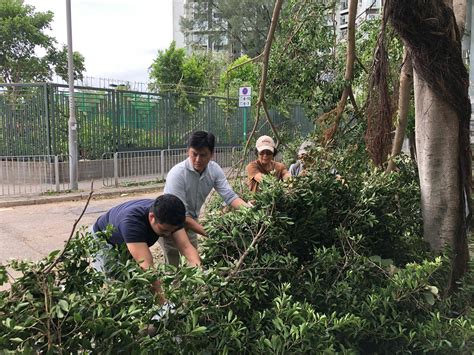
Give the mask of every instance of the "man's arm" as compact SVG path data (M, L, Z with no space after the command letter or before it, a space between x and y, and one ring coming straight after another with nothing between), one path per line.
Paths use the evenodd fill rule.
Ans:
M177 248L181 254L185 256L190 266L201 266L201 261L199 255L195 247L191 243L187 234L184 228L183 228L173 233L173 237L175 241Z
M190 216L186 216L185 223L185 228L193 231L198 234L205 236L207 236L207 234L203 226L191 217Z
M128 243L126 244L129 251L132 256L137 262L143 270L146 270L153 266L153 257L148 246L146 242L141 242L137 243ZM165 304L165 298L161 287L161 283L159 280L155 280L152 284L153 290L160 304Z

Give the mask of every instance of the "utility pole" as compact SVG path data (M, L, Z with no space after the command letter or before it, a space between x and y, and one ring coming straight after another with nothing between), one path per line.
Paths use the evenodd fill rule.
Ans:
M73 57L72 36L71 13L71 0L66 0L67 24L67 33L68 55L68 75L69 97L69 110L68 133L69 159L70 190L78 190L78 155L77 132L77 124L75 116L74 87L74 70Z

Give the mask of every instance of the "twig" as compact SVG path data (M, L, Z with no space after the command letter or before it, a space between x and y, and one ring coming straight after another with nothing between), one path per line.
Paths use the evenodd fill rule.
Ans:
M83 216L88 206L94 191L93 190L93 179L91 182L91 186L89 195L85 205L78 219L74 222L72 230L68 239L65 244L61 253L50 266L46 268L43 272L45 273L49 273L57 264L60 260L64 254L67 248L67 247L71 240L74 235L75 230L77 225Z
M262 236L264 231L264 226L263 223L259 231L254 237L251 242L249 246L241 256L238 261L234 270L231 271L231 272L227 278L228 279L235 275L239 270L244 262L245 259L254 245L258 243Z
M269 124L275 137L277 142L276 144L278 148L278 146L281 140L280 141L279 135L276 128L273 123L270 117L269 111L267 105L268 104L264 101L263 100L262 104L266 117L267 121Z

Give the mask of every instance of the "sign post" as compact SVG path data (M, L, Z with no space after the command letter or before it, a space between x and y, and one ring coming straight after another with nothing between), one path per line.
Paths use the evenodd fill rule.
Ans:
M246 142L247 140L247 107L251 107L251 87L240 87L239 90L239 107L243 107L243 141Z

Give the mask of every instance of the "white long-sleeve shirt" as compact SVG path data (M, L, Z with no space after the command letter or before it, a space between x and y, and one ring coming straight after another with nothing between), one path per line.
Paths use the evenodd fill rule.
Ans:
M183 202L186 208L186 214L190 216L194 219L198 218L201 208L210 192L214 188L219 194L228 206L239 196L233 190L228 182L222 169L215 161L210 161L206 168L201 174L194 169L189 158L176 165L171 169L167 176L164 189L164 193L172 194L180 198Z

